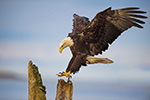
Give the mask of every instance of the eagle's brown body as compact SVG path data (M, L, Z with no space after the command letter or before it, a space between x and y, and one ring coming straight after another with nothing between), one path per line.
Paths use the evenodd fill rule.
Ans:
M70 33L69 32L68 37L70 37L73 42L73 43L70 47L72 54L73 55L66 70L66 72L75 73L79 70L82 65L85 66L87 65L87 62L91 63L89 59L87 58L90 56L99 55L97 54L102 54L103 51L107 50L109 46L121 33L130 28L133 26L140 28L144 28L138 24L144 24L145 22L135 18L147 18L146 16L140 15L145 13L147 12L142 11L138 11L139 8L131 7L133 8L125 8L121 9L111 10L111 6L110 8L98 13L91 22L90 22L88 18L79 16L75 14L74 15L73 23L74 21L72 33Z

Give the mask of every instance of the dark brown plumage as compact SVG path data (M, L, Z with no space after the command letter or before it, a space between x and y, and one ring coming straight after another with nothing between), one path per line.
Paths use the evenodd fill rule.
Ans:
M95 55L102 54L103 51L107 50L110 44L112 44L115 39L117 39L117 37L121 35L121 33L125 31L133 26L138 28L142 28L144 27L139 24L145 24L145 22L141 20L147 18L146 16L140 15L147 13L144 11L139 11L137 7L125 8L121 9L111 10L111 7L97 14L96 15L90 23L89 19L87 17L83 17L79 16L76 14L72 15L74 16L73 22L73 28L72 33L69 33L68 36L69 38L70 36L73 41L73 45L70 46L73 56L69 63L68 68L67 66L66 72L76 73L80 69L81 65L85 66L89 63L96 63L99 61L95 62L92 62L93 60L96 61L95 58L88 56L93 56Z

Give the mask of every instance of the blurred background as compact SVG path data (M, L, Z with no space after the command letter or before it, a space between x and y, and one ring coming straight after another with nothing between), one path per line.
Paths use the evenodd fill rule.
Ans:
M84 16L89 17L90 21L99 12L111 6L113 9L117 9L127 7L140 7L142 10L147 11L147 16L150 16L150 0L44 0L1 0L0 3L0 100L28 100L28 85L27 81L28 69L28 63L31 59L39 68L39 70L42 75L43 82L46 86L47 92L47 100L54 100L56 92L56 88L57 82L59 78L55 75L58 73L65 70L71 57L71 54L69 48L65 49L61 55L59 52L59 43L72 31L72 27L73 23L72 21L74 13ZM86 68L82 67L79 73L73 75L72 81L74 85L74 90L73 99L76 100L150 100L150 43L150 22L149 18L143 21L147 22L146 23L143 29L132 28L125 32L110 46L108 51L97 57L106 57L112 59L115 63L106 65L102 64L88 65Z

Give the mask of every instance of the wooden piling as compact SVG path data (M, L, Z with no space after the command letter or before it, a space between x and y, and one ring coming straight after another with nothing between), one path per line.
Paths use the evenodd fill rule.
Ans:
M63 79L59 79L57 85L57 89L56 96L55 100L72 100L73 92L73 84L70 80L69 77L67 82L66 83Z
M38 70L38 67L31 62L33 61L29 61L28 66L28 100L46 100L46 90L45 92L46 88L43 84L42 80L41 75Z

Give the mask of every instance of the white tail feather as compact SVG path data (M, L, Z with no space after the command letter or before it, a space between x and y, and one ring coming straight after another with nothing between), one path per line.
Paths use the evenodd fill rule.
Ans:
M113 61L107 58L98 58L90 56L89 56L85 59L87 59L86 63L88 64L101 63L106 64L113 63Z

